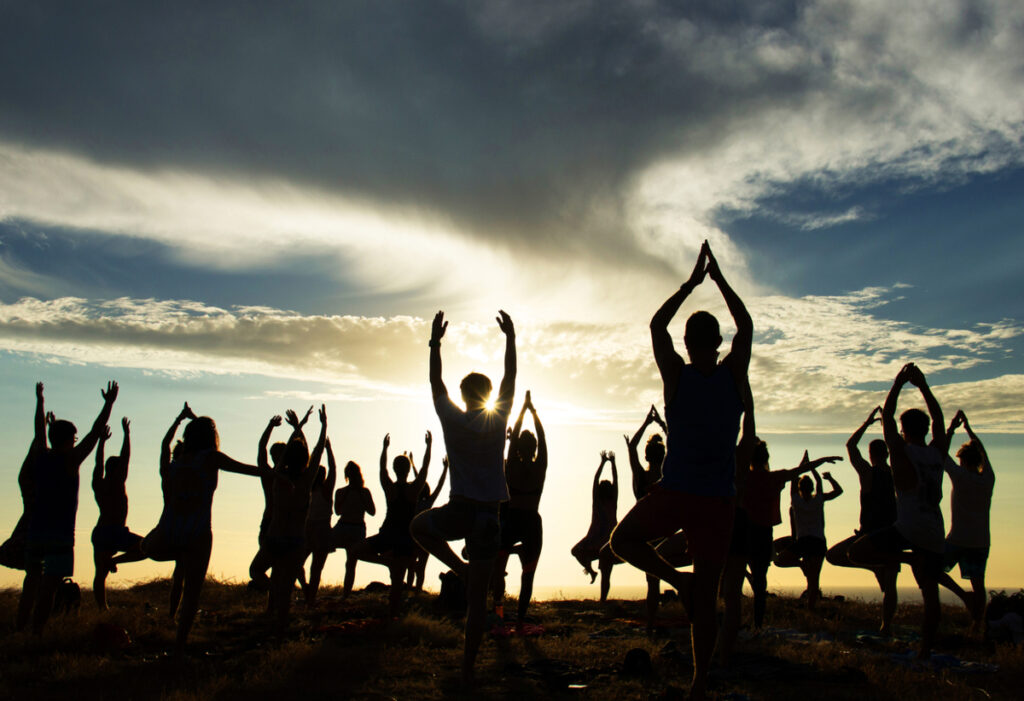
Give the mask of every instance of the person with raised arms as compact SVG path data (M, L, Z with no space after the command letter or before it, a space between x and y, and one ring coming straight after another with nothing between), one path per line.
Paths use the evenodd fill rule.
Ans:
M601 576L600 591L600 601L605 603L610 586L610 576L615 558L606 547L611 534L617 523L618 477L614 451L600 451L601 460L594 476L592 488L592 513L590 526L585 536L572 547L571 554L583 567L593 583L597 577L597 573L592 567L592 562L598 559ZM612 477L610 481L600 479L606 463L610 463Z
M425 483L415 508L415 516L433 507L446 482L449 470L449 460L445 455L442 459L442 471L441 476L435 488L431 490L429 483ZM407 572L407 586L414 591L422 591L425 575L426 566L429 560L429 554L416 543L412 563ZM413 463L413 472L417 474Z
M311 556L309 577L305 593L307 606L311 609L315 607L323 569L329 554L335 550L331 527L331 517L335 484L337 475L336 464L329 437L324 444L328 460L328 471L321 466L311 467L317 471L311 490L305 529L305 551L303 562Z

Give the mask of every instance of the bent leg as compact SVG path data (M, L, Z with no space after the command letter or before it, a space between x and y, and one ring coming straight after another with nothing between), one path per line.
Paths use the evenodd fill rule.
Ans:
M410 531L413 537L422 548L439 560L452 571L464 579L468 573L468 566L459 556L455 554L446 540L436 533L431 521L431 513L436 509L432 509L421 513L414 518L410 527ZM486 602L486 585L484 594Z

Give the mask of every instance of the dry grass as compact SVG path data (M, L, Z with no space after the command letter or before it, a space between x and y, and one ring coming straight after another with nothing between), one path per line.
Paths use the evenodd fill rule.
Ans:
M320 610L312 613L297 605L291 631L279 637L261 617L266 601L237 583L208 581L187 660L169 658L175 629L166 614L167 579L109 592L113 610L100 615L86 593L78 615L56 617L41 638L12 632L17 591L0 591L0 698L93 698L190 700L195 699L281 699L331 696L356 699L525 698L649 699L678 697L686 691L691 672L689 634L677 603L662 607L663 628L651 639L643 631L643 602L556 601L535 603L531 612L546 629L542 636L487 639L478 662L480 685L472 695L459 693L457 680L462 641L461 622L434 614L432 595L409 600L401 620L388 620L386 594L360 592L343 601L335 588L324 587ZM1024 684L1024 651L1014 645L970 640L964 634L968 619L961 610L945 607L938 650L967 660L999 665L1000 671L972 674L902 666L890 658L911 646L921 610L903 605L897 619L898 640L865 644L856 635L877 626L878 606L857 601L823 601L817 612L808 612L797 601L778 596L769 601L768 626L825 636L825 642L790 634L744 635L737 647L737 662L731 672L716 672L712 690L719 698L784 699L956 699L1019 698ZM653 663L652 674L636 677L623 675L622 664L627 652L637 647L647 652ZM122 649L105 641L104 626L128 630L133 643Z

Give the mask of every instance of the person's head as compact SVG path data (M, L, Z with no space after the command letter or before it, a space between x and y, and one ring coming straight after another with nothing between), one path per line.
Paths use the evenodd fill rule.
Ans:
M313 489L317 489L323 487L326 481L327 471L322 465L317 468L317 474L312 485Z
M685 328L684 342L691 362L695 364L713 364L717 362L718 350L722 342L719 324L715 316L706 311L696 311L688 318Z
M287 445L283 442L276 442L270 446L269 453L272 463L275 468L281 465L283 460L284 455Z
M215 450L219 448L219 437L214 420L206 415L192 420L186 425L183 434L183 450L187 453L194 453L211 449Z
M296 480L300 478L302 473L307 467L309 460L309 453L308 446L304 437L300 434L296 434L291 437L286 445L282 462L285 471L289 478Z
M928 433L930 420L928 414L917 408L912 408L902 413L900 417L901 429L904 438L907 442L914 443L923 444Z
M356 462L350 461L344 466L344 475L349 485L356 488L360 488L364 486L364 481L360 466Z
M72 422L65 420L55 420L50 423L48 434L51 447L57 451L67 451L74 447L77 429Z
M492 391L492 383L488 377L480 373L472 372L464 377L460 384L460 388L463 400L468 410L478 410L484 408L489 398Z
M961 446L956 454L960 465L966 469L979 472L982 470L984 459L982 451L977 441L971 440Z
M109 456L105 463L104 473L107 478L122 481L127 477L124 467L124 462L120 456Z
M533 433L528 430L524 430L519 434L519 438L517 444L517 452L520 459L527 461L532 461L535 456L537 448L537 440Z
M884 440L878 439L874 439L869 444L869 457L871 465L875 467L887 467L888 448Z
M660 434L654 434L649 437L645 447L645 458L650 466L659 469L665 458L666 450L663 438Z
M809 476L805 475L800 478L798 485L798 490L801 496L805 499L809 499L812 497L814 490L814 485L812 480Z
M614 486L612 482L608 480L602 480L598 483L597 490L597 496L600 501L605 502L609 502L615 499L616 495Z
M755 438L755 445L751 457L751 467L756 469L767 470L769 463L769 453L766 442L756 437Z
M393 460L392 467L395 474L399 481L406 481L410 472L411 467L411 463L409 459L406 455L398 455Z

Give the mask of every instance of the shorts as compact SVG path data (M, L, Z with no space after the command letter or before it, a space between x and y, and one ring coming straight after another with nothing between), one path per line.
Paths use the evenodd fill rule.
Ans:
M329 553L334 551L335 547L333 543L332 533L329 520L308 520L305 524L305 546L308 551L318 553L325 552Z
M524 567L536 563L539 559L543 542L543 528L541 516L536 510L506 507L501 509L500 532L500 550L506 554L518 543L522 543L519 553L520 559Z
M388 529L383 529L376 534L365 540L365 547L371 551L381 555L389 553L397 557L411 557L415 554L417 546L408 530Z
M74 562L74 545L61 545L43 542L30 542L26 544L25 557L25 564L26 572L30 569L39 569L42 574L62 578L73 576Z
M947 542L945 547L944 562L944 571L948 572L952 570L955 565L959 564L960 574L961 579L971 579L984 577L989 553L989 547L970 547L954 545Z
M364 522L354 523L348 523L339 520L332 529L331 536L334 548L348 548L358 544L366 539L366 527Z
M826 543L824 539L813 536L805 536L792 541L789 547L790 551L802 559L807 558L823 558L827 550Z
M212 531L195 533L189 529L187 537L184 530L171 528L165 524L159 524L142 539L141 549L147 558L157 561L165 561L176 560L188 553L210 548L212 544Z
M428 522L430 533L446 541L465 539L468 560L487 560L496 558L501 542L501 528L499 514L499 506L497 502L479 502L464 500L453 500L444 506L432 509L419 516Z
M944 553L938 553L914 546L898 529L895 524L866 535L872 545L883 552L892 553L897 553L910 550L918 561L912 568L916 577L923 574L931 578L937 578L943 572L944 560Z
M746 560L752 569L767 570L772 562L774 551L773 526L765 526L748 522L746 527L745 550Z
M91 542L96 550L112 552L126 552L133 549L143 540L142 536L133 533L125 526L97 526L92 530Z
M734 497L728 497L695 495L663 487L655 483L645 497L638 501L627 517L637 521L640 530L651 535L648 541L670 536L680 530L685 533L690 553L694 559L704 559L720 563L724 562L728 554L734 517Z

